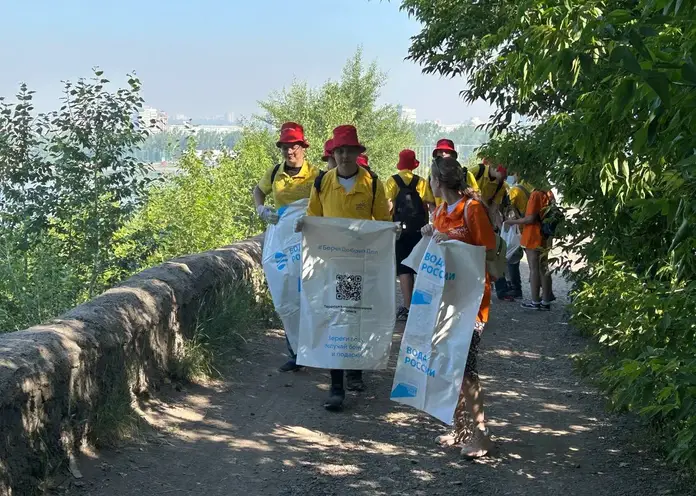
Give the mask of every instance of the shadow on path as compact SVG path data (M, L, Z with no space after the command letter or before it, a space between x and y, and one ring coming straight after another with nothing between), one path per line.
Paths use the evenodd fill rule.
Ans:
M147 441L130 444L123 449L82 458L83 487L69 490L67 494L128 495L388 495L478 494L483 495L632 495L691 494L673 471L643 449L640 427L627 417L609 417L603 410L601 397L574 375L568 355L582 349L583 343L564 322L560 304L550 313L524 311L515 303L494 302L491 322L484 333L479 367L485 391L491 430L500 448L494 456L474 463L461 460L458 449L441 449L433 439L445 429L437 420L388 400L402 327L395 332L391 366L387 371L365 373L367 392L349 395L344 413L328 413L322 407L329 380L327 370L309 370L281 375L275 368L285 360L282 332L270 331L249 343L223 386L193 386L182 392L172 391L140 405L148 421L158 429L158 434ZM565 294L564 288L556 288L557 295Z

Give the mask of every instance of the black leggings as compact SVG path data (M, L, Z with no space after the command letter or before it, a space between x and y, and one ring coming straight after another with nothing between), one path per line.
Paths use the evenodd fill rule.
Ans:
M332 388L344 389L344 369L331 369L331 384ZM362 370L349 370L345 371L350 377L361 378L362 376Z

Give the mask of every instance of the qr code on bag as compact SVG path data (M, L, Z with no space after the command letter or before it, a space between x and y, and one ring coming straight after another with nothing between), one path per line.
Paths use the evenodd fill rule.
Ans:
M336 274L336 300L351 301L362 301L362 292L363 288L361 275L341 274Z

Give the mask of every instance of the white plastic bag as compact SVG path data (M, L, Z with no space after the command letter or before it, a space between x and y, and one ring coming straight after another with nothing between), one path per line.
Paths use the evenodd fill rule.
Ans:
M458 401L476 318L484 291L485 277L485 248L466 244L459 241L448 241L438 244L430 241L419 268L408 318L399 353L391 394L391 400L422 410L448 424L452 424L454 412Z
M308 199L302 199L278 209L279 221L276 225L269 225L266 232L263 248L262 263L274 306L283 323L284 328L292 349L296 352L298 344L300 317L301 244L302 234L293 232L295 220L305 215L308 203Z
M303 225L301 311L299 342L297 363L305 366L336 369L383 369L387 366L395 320L395 280L396 276L394 224L389 222L367 221L336 218L306 217Z
M508 262L518 250L521 246L520 241L521 241L521 237L519 229L517 225L513 225L502 229L501 236L507 243L506 259L507 258Z

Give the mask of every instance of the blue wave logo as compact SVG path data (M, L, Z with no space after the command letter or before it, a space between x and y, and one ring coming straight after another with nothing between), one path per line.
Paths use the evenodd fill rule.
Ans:
M288 207L287 205L285 206L280 207L277 211L278 216L280 217L284 214Z
M421 290L416 290L413 294L411 302L412 305L428 305L432 303L433 297L432 293L425 292Z
M391 398L414 398L417 396L418 388L413 385L405 383L398 383L391 393Z
M274 255L274 259L278 270L281 271L287 266L288 262L288 256L281 252L276 252Z

